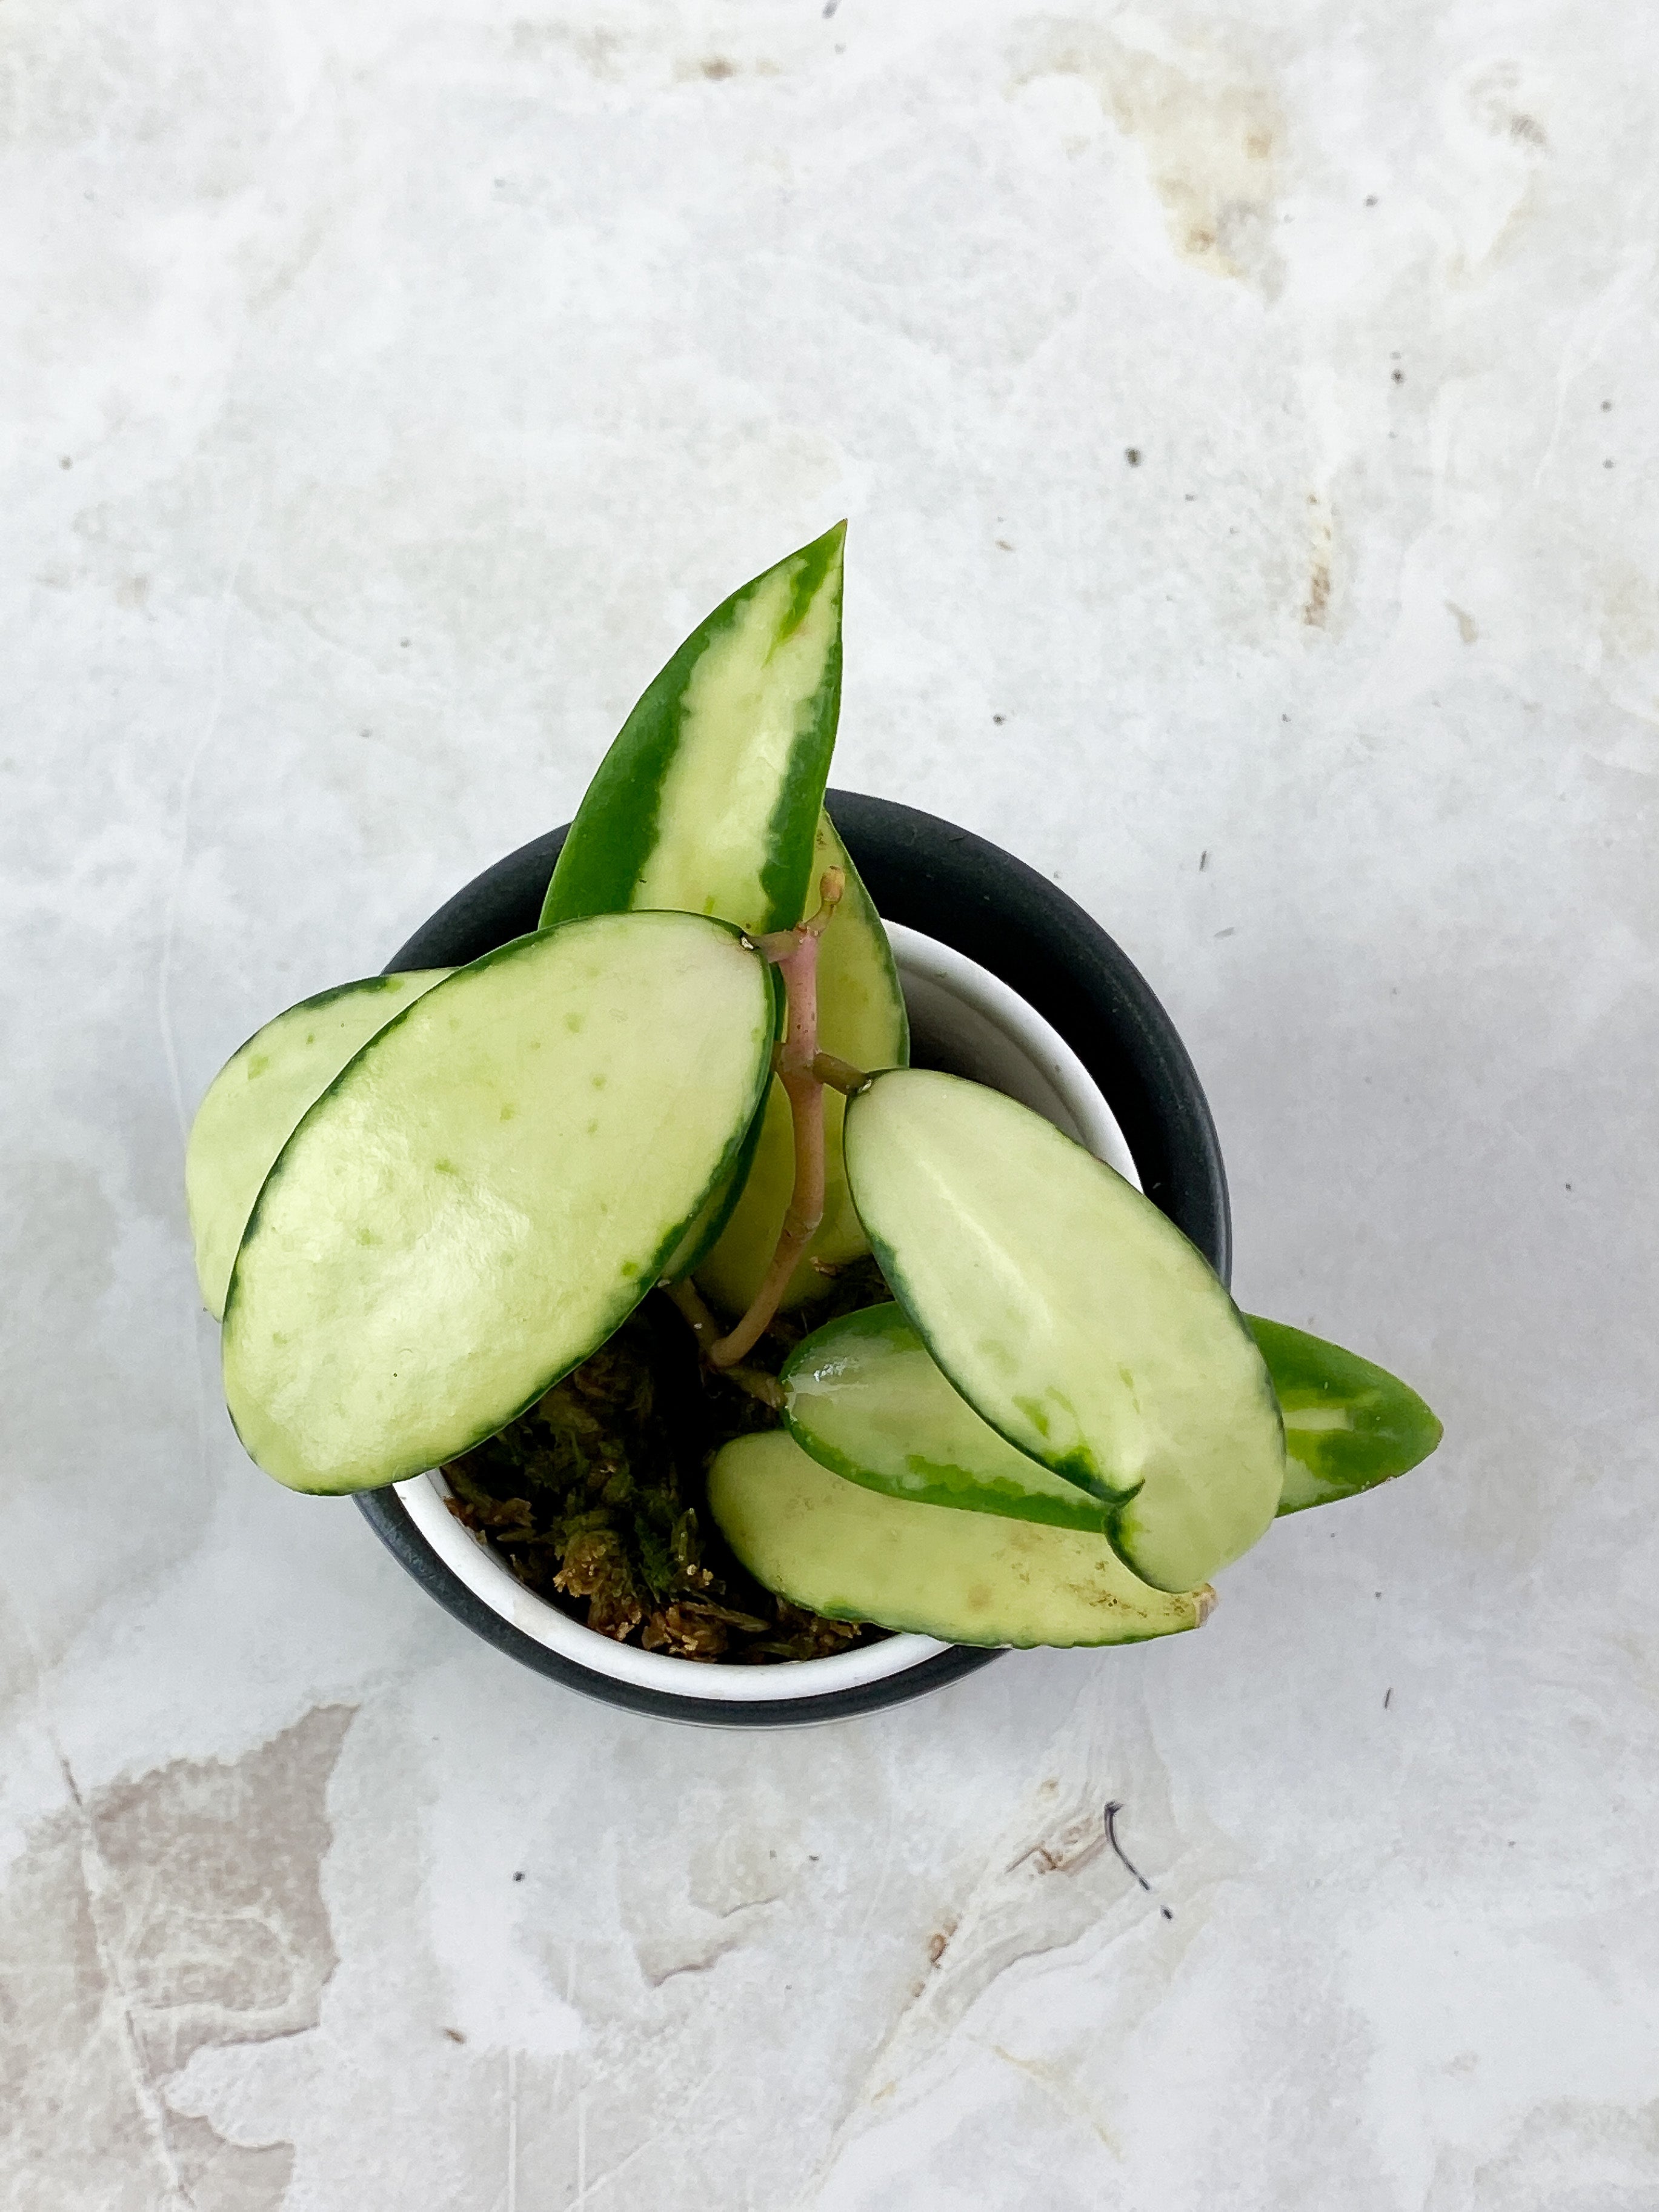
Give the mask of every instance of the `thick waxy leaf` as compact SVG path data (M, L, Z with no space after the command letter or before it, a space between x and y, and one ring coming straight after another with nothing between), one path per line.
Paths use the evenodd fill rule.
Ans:
M889 941L877 911L827 814L820 816L808 904L816 907L817 885L826 870L839 866L846 876L846 893L819 945L818 996L820 1048L866 1070L907 1064L908 1058L908 1022ZM734 1313L744 1311L758 1288L778 1241L793 1180L794 1164L791 1117L786 1093L775 1078L769 1094L756 1154L739 1200L715 1248L699 1269L699 1284L708 1297ZM823 1224L784 1295L785 1310L806 1301L826 1288L826 1279L812 1263L839 1267L869 1249L848 1189L842 1146L845 1099L830 1090L825 1094L826 1189Z
M799 1344L782 1369L786 1417L795 1440L824 1467L860 1486L902 1499L1104 1534L1107 1507L1021 1452L987 1424L953 1388L896 1304L863 1309L829 1322Z
M803 1451L784 1431L740 1437L721 1449L708 1473L708 1502L722 1533L748 1571L773 1592L821 1613L932 1636L951 1643L992 1645L1100 1645L1137 1642L1200 1626L1215 1601L1209 1589L1169 1595L1137 1581L1100 1535L901 1501L846 1482Z
M553 872L542 916L544 927L581 915L637 908L677 909L719 917L757 934L796 925L808 897L814 841L839 714L843 524L733 593L678 649L638 702L589 787Z
M782 1369L787 1419L796 1441L823 1465L861 1486L902 1498L1096 1531L1106 1528L1108 1509L1017 1450L978 1416L951 1384L895 1304L839 1316L799 1343ZM1415 1392L1373 1363L1296 1328L1246 1316L1279 1396L1288 1453L1279 1516L1357 1494L1416 1467L1438 1446L1442 1425Z
M717 1243L738 1203L756 1152L765 1117L764 1098L756 1112L728 1174L711 1193L663 1266L661 1280L676 1283L690 1275Z
M1285 1455L1278 1409L1261 1356L1222 1285L1188 1242L1131 1185L1026 1108L982 1087L937 1072L896 1071L880 1075L848 1107L845 1140L849 1183L865 1228L894 1295L947 1377L978 1413L1018 1449L1109 1504L1108 1533L1121 1558L1142 1579L1170 1591L1192 1589L1254 1544L1278 1510Z
M186 1194L202 1301L215 1319L220 1319L238 1246L261 1185L301 1116L365 1043L395 1015L452 972L441 969L356 981L301 1002L269 1022L240 1048L215 1079L195 1115L185 1156Z
M1411 1469L1434 1451L1443 1437L1442 1425L1424 1401L1404 1383L1380 1367L1340 1347L1291 1327L1249 1316L1249 1323L1266 1361L1281 1407L1288 1462L1279 1511L1283 1516L1358 1493Z
M374 1038L299 1124L261 1191L230 1281L223 1340L227 1398L240 1437L259 1465L294 1488L335 1492L382 1486L453 1458L502 1426L608 1337L651 1285L711 1192L730 1171L761 1099L775 1027L773 980L763 960L726 925L680 913L598 916L517 940L439 984Z

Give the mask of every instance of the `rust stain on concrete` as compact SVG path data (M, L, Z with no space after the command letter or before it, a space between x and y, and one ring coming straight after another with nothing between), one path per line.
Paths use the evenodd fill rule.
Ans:
M1332 590L1332 565L1334 541L1333 516L1328 502L1318 493L1310 493L1308 497L1311 538L1306 589L1301 611L1301 621L1305 626L1323 630L1328 627Z
M1109 118L1140 149L1149 181L1163 205L1169 239L1178 254L1209 275L1242 281L1271 299L1281 287L1283 270L1277 242L1278 199L1287 133L1282 107L1272 82L1240 58L1201 44L1152 52L1127 43L1096 22L1060 18L1034 27L1016 55L1015 87L1046 75L1074 75L1091 85Z

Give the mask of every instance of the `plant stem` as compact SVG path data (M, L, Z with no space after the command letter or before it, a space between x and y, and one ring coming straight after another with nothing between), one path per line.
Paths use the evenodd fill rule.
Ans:
M661 1285L690 1327L701 1355L706 1358L719 1334L716 1319L690 1278ZM725 1377L760 1401L776 1410L785 1402L783 1390L776 1378L758 1369L738 1364L720 1369Z
M822 1224L825 1191L825 1149L823 1078L817 1066L817 943L844 891L845 877L840 869L830 869L821 880L819 911L797 929L766 940L761 948L776 963L785 982L789 1021L775 1071L790 1103L794 1155L794 1181L780 1235L768 1272L746 1313L727 1335L706 1347L705 1357L717 1369L729 1369L750 1351L775 1316L792 1275Z

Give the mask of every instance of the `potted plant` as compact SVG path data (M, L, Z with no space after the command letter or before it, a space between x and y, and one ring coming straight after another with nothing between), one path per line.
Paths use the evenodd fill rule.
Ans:
M1214 1600L1209 1581L1275 1517L1399 1474L1438 1441L1428 1409L1383 1371L1297 1332L1243 1319L1228 1298L1225 1185L1201 1092L1163 1012L1115 947L1049 884L964 833L868 799L823 800L841 694L840 527L734 592L679 648L635 706L568 830L508 858L434 919L383 975L279 1015L215 1079L192 1133L187 1174L205 1302L222 1314L228 1401L252 1457L295 1488L358 1494L383 1537L443 1603L516 1656L617 1701L699 1719L798 1722L915 1694L1016 1643L1114 1644L1200 1626ZM913 1064L906 1000L928 1012ZM906 989L881 915L900 924Z

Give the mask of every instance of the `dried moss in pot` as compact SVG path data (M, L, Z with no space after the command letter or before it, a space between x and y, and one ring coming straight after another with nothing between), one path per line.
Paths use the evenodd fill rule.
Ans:
M524 1586L596 1632L644 1649L690 1660L751 1664L818 1658L883 1638L885 1631L818 1616L768 1592L738 1563L707 1508L706 1471L715 1453L735 1437L779 1425L781 1415L749 1390L700 1363L696 1343L681 1315L662 1293L653 1293L600 1350L551 1389L532 1412L445 1468L454 1516L490 1545ZM880 1302L889 1295L875 1263L866 1258L845 1267L807 1314L779 1316L746 1364L774 1375L810 1326Z

